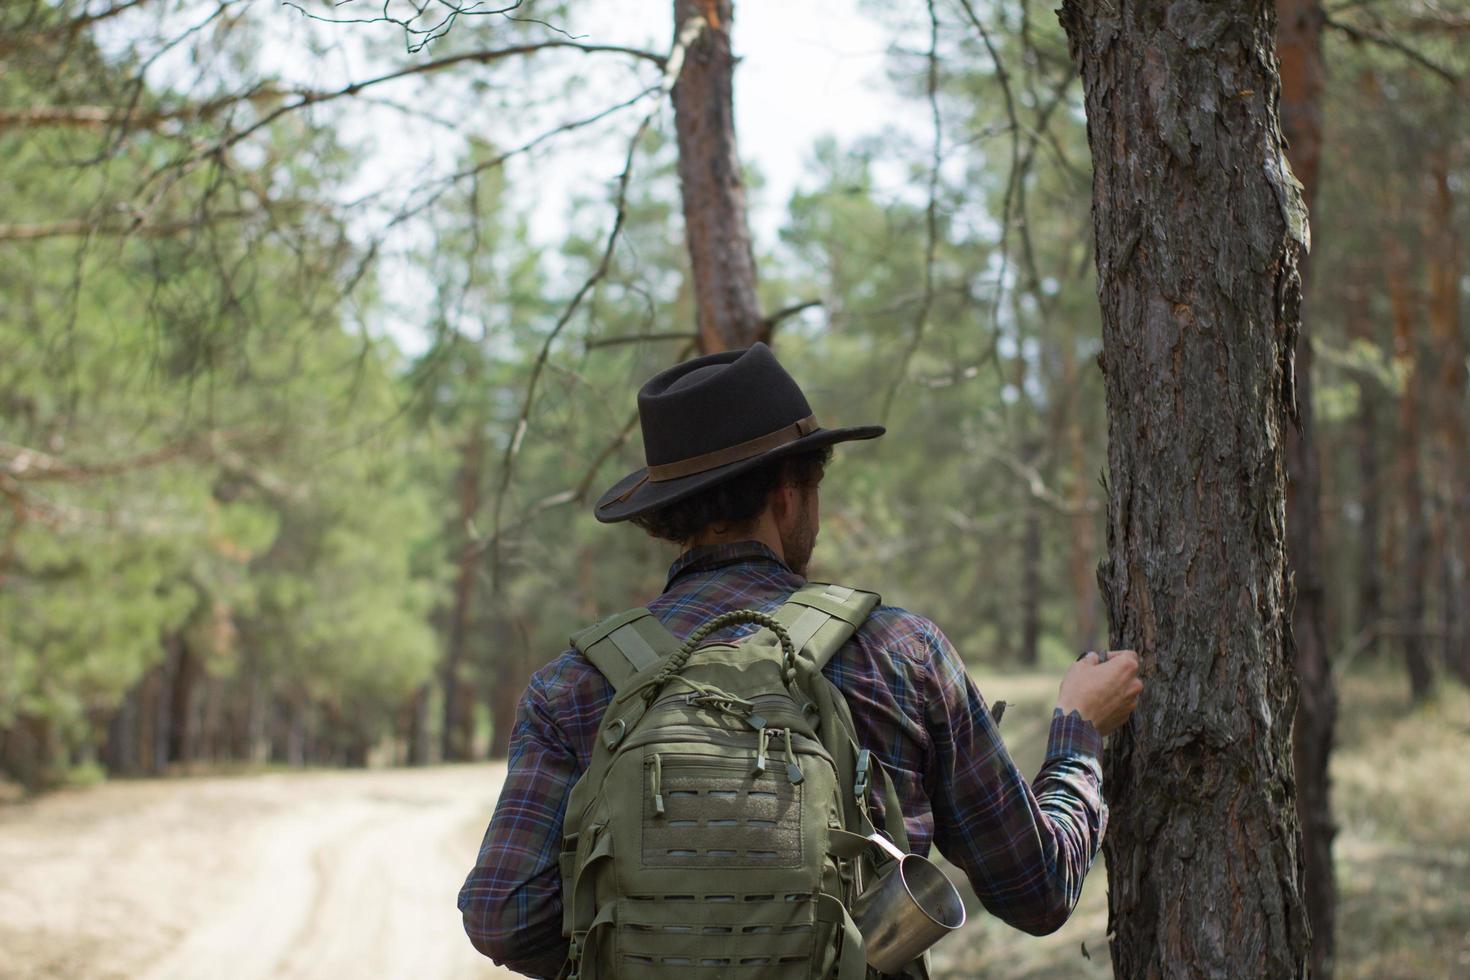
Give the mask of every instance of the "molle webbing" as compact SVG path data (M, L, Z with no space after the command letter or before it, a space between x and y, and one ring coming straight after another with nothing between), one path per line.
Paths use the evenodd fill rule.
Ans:
M645 608L640 607L616 615L573 635L570 641L604 676L616 691L620 691L634 675L657 663L680 646L680 641L671 634L654 615Z

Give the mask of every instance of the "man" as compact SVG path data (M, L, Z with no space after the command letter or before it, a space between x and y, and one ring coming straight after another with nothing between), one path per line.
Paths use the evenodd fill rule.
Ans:
M912 852L926 854L932 844L963 870L987 910L1014 926L1036 935L1054 931L1069 917L1107 825L1098 758L1102 737L1126 721L1141 691L1135 653L1089 654L1068 670L1061 683L1044 766L1030 785L1009 758L986 705L947 639L931 621L896 607L879 606L824 669L850 705L861 744L878 756L894 782ZM601 522L632 521L654 535L682 545L664 591L647 606L680 639L720 612L750 608L770 612L802 585L819 529L819 483L835 443L883 435L881 426L822 429L799 388L764 345L701 357L658 374L638 394L647 465L618 482L595 506ZM498 962L529 976L554 977L566 957L558 860L567 797L585 767L612 688L594 666L573 649L536 673L522 697L512 738L507 779L477 859L458 897L467 932L477 949ZM738 637L748 626L712 635L711 642ZM871 801L882 822L881 799Z

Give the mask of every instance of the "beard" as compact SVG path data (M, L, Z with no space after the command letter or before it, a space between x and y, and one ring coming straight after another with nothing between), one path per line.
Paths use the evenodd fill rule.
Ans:
M803 500L803 505L797 512L789 528L780 529L780 535L785 561L794 573L806 578L817 535L817 529L811 515L811 509Z

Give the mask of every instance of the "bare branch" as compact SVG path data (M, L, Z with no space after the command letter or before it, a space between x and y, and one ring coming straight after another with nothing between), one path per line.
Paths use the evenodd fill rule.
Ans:
M503 507L514 475L514 467L526 433L540 378L544 372L553 345L584 300L610 269L612 257L626 220L628 190L638 146L662 104L662 100L642 119L630 139L614 197L614 219L598 264L576 292L545 338L533 367L517 423L502 460L501 477L493 512L491 580L497 587L501 579L499 572ZM693 17L686 23L665 63L665 71L658 90L665 98L678 80L688 48L704 31L707 22L701 17Z
M824 302L820 299L811 299L784 307L762 317L761 323L765 334L769 335L778 324L791 317L798 315L808 309L823 306Z
M1363 27L1324 13L1322 23L1341 32L1356 43L1370 43L1398 53L1442 78L1452 86L1458 87L1462 80L1458 74L1436 62L1426 55L1390 34L1373 28Z
M56 38L74 38L87 28L149 3L152 0L122 0L94 13L84 13L55 24L48 25L32 30L17 29L17 25L8 25L7 35L0 38L0 56L27 46L35 46Z
M115 127L126 129L150 129L171 121L191 121L209 118L226 109L248 102L270 104L300 92L281 89L269 84L262 84L240 93L234 93L197 104L171 109L141 110L137 106L117 107L95 105L0 107L0 129L9 128L48 126L82 129L109 129Z
M198 447L193 441L169 445L131 458L97 463L68 462L56 456L31 448L0 442L0 471L12 480L29 482L44 481L73 481L117 475L159 465L187 455Z
M666 64L663 57L649 51L618 45L588 45L570 41L545 41L499 49L468 52L405 67L335 89L327 90L298 90L291 93L295 99L276 108L242 130L230 134L214 146L201 152L199 156L212 155L237 143L289 113L314 105L324 104L341 98L354 96L371 87L419 75L427 74L465 63L486 64L508 58L551 50L574 50L586 53L617 53L648 61L661 67Z
M938 98L938 53L939 21L933 0L928 0L927 7L930 24L930 41L927 54L927 93L933 134L932 151L927 186L927 203L925 213L926 240L924 258L922 291L910 338L901 358L893 381L886 395L880 417L886 421L898 392L905 380L913 358L922 342L934 301L934 270L938 244L937 215L938 188L943 146L942 120Z
M383 0L382 13L367 17L327 17L312 13L296 0L282 0L284 5L296 10L309 19L331 24L372 24L385 23L397 26L403 30L408 53L416 53L447 34L460 16L503 16L508 20L539 24L557 33L573 38L567 31L536 18L515 16L513 12L523 6L525 0L515 0L503 6L492 7L484 0L471 0L467 3L459 3L454 0L409 0L414 13L409 17L394 16L389 12L391 0ZM443 13L441 18L425 27L417 26L421 21L428 23L427 16L431 9ZM338 10L351 4L355 0L336 0L329 5Z
M667 332L665 333L651 333L631 335L622 335L605 338L598 338L587 341L585 345L586 350L644 342L697 339L698 335L686 332Z
M1023 482L1029 495L1057 513L1067 516L1075 516L1096 513L1100 508L1097 501L1089 499L1079 506L1067 500L1048 486L1037 468L1009 453L996 449L988 454L992 460L997 461Z
M629 98L590 115L564 123L535 137L521 145L475 165L442 178L437 185L426 197L407 201L396 211L379 236L368 247L352 273L348 276L342 293L349 293L363 277L381 250L387 233L433 205L460 182L477 178L480 174L502 165L513 158L527 153L554 137L592 125L624 109L632 106L660 89L655 86L643 90Z
M230 211L213 213L206 216L174 221L146 222L141 215L123 212L114 217L99 220L86 218L44 223L0 225L0 243L34 241L54 238L88 236L163 238L179 236L219 223L244 219L251 216L248 212Z

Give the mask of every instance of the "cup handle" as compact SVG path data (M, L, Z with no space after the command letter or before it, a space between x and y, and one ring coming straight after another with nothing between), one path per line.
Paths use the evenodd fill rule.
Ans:
M901 850L890 840L880 832L876 831L873 834L869 835L868 840L876 844L886 853L897 861L902 861L907 855Z

